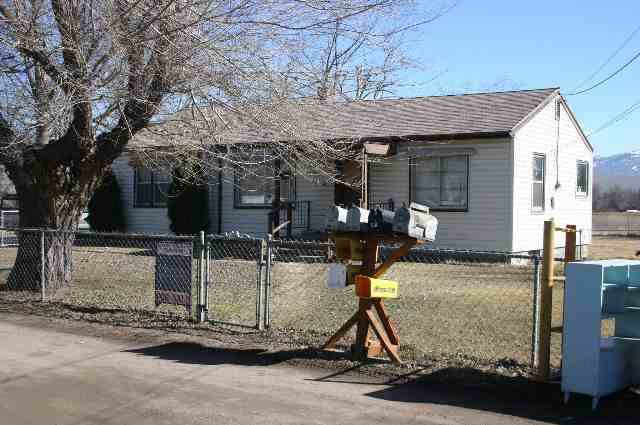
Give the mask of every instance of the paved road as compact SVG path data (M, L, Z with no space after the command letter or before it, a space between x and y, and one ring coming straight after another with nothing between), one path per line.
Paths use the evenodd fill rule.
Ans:
M474 410L433 403L403 401L403 396L394 397L391 386L355 375L338 375L324 379L319 379L333 374L329 371L300 369L290 366L257 362L253 352L215 349L184 342L157 342L146 344L66 333L50 329L38 329L0 316L0 425L143 424L352 424L496 424L535 423L523 419L481 410Z

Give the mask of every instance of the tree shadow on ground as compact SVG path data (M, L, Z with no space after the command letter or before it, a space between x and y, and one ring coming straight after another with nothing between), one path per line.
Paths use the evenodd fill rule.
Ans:
M128 350L126 352L142 355L179 363L205 365L217 365L226 364L248 366L270 366L296 359L302 359L317 358L319 354L317 350L311 349L302 349L275 351L270 351L265 349L241 348L227 348L209 347L198 343L188 342L171 342L163 344ZM323 352L322 357L329 360L335 360L345 357L342 353Z
M564 405L560 385L534 382L525 377L512 377L470 368L446 368L428 374L424 374L400 384L393 384L389 387L367 394L372 397L385 400L413 403L425 403L455 406L557 424L606 424L635 425L640 422L640 395L630 391L621 392L601 399L599 409L595 411L591 411L591 398L573 394L569 405Z

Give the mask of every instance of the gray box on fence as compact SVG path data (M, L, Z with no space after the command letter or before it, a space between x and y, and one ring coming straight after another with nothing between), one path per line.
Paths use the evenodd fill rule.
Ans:
M190 309L192 302L192 271L193 243L190 241L162 241L157 243L156 254L155 281L155 305L166 304L182 305Z

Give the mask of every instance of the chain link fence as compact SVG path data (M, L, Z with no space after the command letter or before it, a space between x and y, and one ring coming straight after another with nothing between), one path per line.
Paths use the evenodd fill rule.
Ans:
M39 299L51 303L55 303L75 311L90 312L94 314L107 313L152 312L162 313L188 319L193 315L193 307L197 306L199 262L196 240L192 237L163 236L52 231L48 230L14 230L19 246L4 246L0 248L0 266L2 270L0 281L0 299L29 300Z
M328 289L326 281L327 271L335 255L332 242L276 240L216 236L190 237L84 233L10 229L19 245L0 247L0 302L12 302L42 300L71 311L115 315L121 322L145 320L151 327L159 317L232 324L262 329L268 327L283 335L295 335L297 341L305 341L310 345L320 345L357 310L357 299L352 285L342 289ZM400 335L402 357L408 359L461 358L489 362L511 359L524 364L530 362L535 319L536 267L534 257L487 252L452 251L415 248L388 270L384 277L399 282L399 297L385 303ZM388 256L393 247L380 248L380 261ZM559 288L553 302L561 306L562 296Z
M416 248L391 267L383 278L399 282L399 297L385 303L400 336L402 355L408 359L462 356L485 361L494 361L507 358L526 363L531 361L534 318L534 303L536 267L533 257L487 252L450 251ZM273 263L271 271L271 326L309 333L308 339L327 338L343 324L357 309L358 302L352 285L342 289L329 289L325 283L332 246L326 243L273 242ZM380 251L381 262L391 253L392 247L382 247ZM355 342L355 331L351 330L350 342Z

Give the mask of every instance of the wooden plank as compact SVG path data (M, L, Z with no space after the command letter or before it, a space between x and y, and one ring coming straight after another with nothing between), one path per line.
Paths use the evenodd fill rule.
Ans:
M372 310L367 310L366 313L368 319L373 329L376 336L389 356L392 361L397 364L401 364L402 362L398 354L397 345L395 346L391 343L384 330L379 323L373 314Z
M576 241L577 233L576 235L577 229L576 225L566 225L567 231L568 231L565 236L565 245L564 260L565 264L570 262L574 262L576 259L576 249L577 239Z
M416 239L410 238L401 246L392 252L388 259L377 268L371 277L378 278L383 274L398 260L402 257L406 255L412 247L416 245L417 241Z
M369 322L367 312L370 312L372 305L371 299L359 298L359 308L357 325L356 338L353 355L357 359L362 359L366 358L367 348L370 336L369 333Z
M383 350L383 348L380 342L378 341L370 341L370 342L367 349L367 357L375 357L380 355Z
M381 299L374 300L374 305L383 325L391 343L395 345L399 345L399 337L390 320L390 317Z
M360 311L358 311L346 322L342 326L321 348L326 349L334 348L338 341L355 325L358 320L360 316Z
M330 238L339 238L361 240L375 239L379 241L392 243L405 242L409 240L416 240L413 238L408 237L410 236L399 234L394 234L378 232L368 232L368 233L348 231L342 231L340 232L334 232L330 234Z

